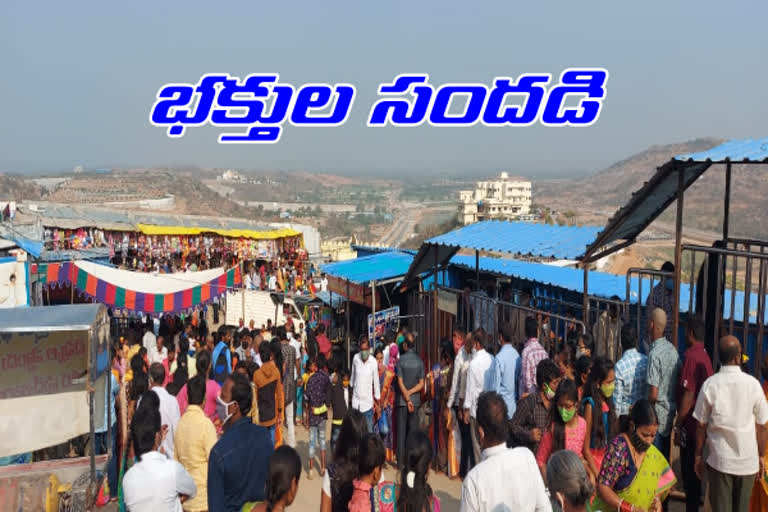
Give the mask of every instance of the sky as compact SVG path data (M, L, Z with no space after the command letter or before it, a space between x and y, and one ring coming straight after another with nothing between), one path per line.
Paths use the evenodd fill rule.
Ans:
M728 138L768 136L768 30L768 2L677 1L613 2L412 1L364 2L151 1L111 2L82 0L37 2L3 2L0 15L0 171L21 173L69 170L75 166L106 167L195 165L202 167L330 172L400 176L415 173L489 175L504 169L523 176L565 175L596 171L655 144L674 143L705 136ZM428 73L433 86L451 82L492 84L494 77L545 72L557 76L568 67L604 67L611 73L600 119L590 127L453 127L371 128L364 126L379 85L402 73ZM315 82L356 84L357 94L349 120L342 127L286 127L278 144L218 145L218 128L188 128L183 138L169 139L164 128L149 125L149 112L159 87L170 82L196 83L204 73L221 72L237 76L273 72L294 86Z

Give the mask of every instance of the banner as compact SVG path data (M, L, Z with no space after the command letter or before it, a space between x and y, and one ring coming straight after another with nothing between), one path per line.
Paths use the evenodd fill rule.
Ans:
M89 332L85 330L17 333L3 333L0 337L0 400L27 397L35 395L47 395L80 391L85 389L84 377L88 368L88 352Z
M0 308L12 308L22 306L28 306L29 302L27 288L27 281L26 262L19 261L13 256L8 258L0 258Z
M385 310L377 311L375 314L375 322L373 313L368 315L368 335L371 342L371 346L375 345L374 340L384 336L387 331L392 331L396 330L399 323L400 310L399 306L397 306Z
M351 301L367 307L372 308L372 294L369 286L367 286L351 283L336 277L331 276L327 276L328 282L328 290L333 293L345 297ZM376 304L381 304L381 295L377 289Z

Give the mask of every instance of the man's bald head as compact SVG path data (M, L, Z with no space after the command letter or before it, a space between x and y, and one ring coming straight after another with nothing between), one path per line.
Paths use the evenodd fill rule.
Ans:
M650 315L651 331L654 340L658 339L662 337L666 326L667 321L667 317L666 312L662 309L657 307L652 310Z
M720 339L718 346L718 353L720 361L722 365L732 365L741 366L742 362L741 359L741 343L735 336L729 335Z

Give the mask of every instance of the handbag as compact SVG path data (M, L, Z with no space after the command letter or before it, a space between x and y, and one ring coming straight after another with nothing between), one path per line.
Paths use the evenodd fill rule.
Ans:
M388 435L390 430L389 423L389 413L386 409L382 409L380 417L377 424L379 433L384 436Z

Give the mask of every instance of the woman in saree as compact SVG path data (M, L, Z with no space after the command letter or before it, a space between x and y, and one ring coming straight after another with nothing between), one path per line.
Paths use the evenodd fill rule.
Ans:
M631 409L627 431L615 437L608 447L597 479L598 495L590 510L605 512L660 512L663 502L676 482L676 478L666 459L652 444L658 429L658 420L651 402L644 399L637 402Z
M394 443L394 436L392 430L392 413L394 405L394 390L392 386L395 376L394 368L390 363L390 366L385 366L383 362L383 349L380 347L375 350L375 357L377 361L379 380L380 378L380 401L381 407L380 414L374 424L374 433L379 434L382 438L386 452L386 461L392 464L395 464Z
M768 510L768 481L765 477L756 479L753 488L750 504L749 512L760 512ZM764 359L762 367L762 375L763 379L762 386L767 401L768 399L768 355ZM763 455L764 459L768 460L768 447Z
M454 421L452 411L447 406L452 379L452 365L455 355L452 342L446 338L440 345L440 363L435 365L429 375L429 389L433 408L432 419L429 433L433 446L433 450L436 455L435 461L438 470L444 471L449 478L457 477L459 470L459 450L457 450L456 439L458 439L458 423Z

